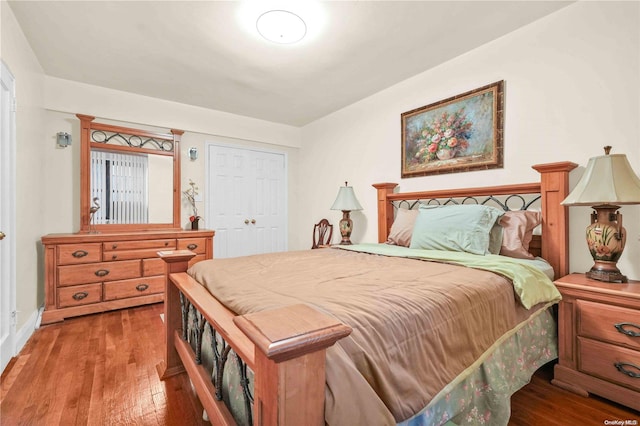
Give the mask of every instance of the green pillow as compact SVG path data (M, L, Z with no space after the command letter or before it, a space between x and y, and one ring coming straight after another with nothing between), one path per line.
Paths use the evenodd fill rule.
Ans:
M420 249L454 251L461 251L481 255L489 254L490 232L495 223L505 212L495 207L472 204L473 205L420 206L418 216L415 223L410 248L415 249Z

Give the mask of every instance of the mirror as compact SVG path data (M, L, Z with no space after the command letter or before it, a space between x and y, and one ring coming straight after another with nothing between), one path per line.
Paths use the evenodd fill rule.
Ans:
M80 204L81 232L144 230L164 228L180 228L180 196L179 185L180 179L179 142L183 131L173 129L168 133L161 133L104 124L94 122L95 117L77 114L81 122L81 173Z

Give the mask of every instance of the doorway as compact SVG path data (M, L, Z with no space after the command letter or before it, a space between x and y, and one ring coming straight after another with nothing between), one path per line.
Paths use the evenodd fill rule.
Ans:
M207 194L205 208L206 216L205 220L216 233L214 243L214 257L223 258L282 251L287 250L287 188L286 153L212 143L206 143Z

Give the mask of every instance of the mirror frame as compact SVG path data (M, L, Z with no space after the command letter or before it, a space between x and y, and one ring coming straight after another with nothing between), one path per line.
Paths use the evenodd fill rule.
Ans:
M80 232L115 231L135 231L161 229L181 229L180 222L181 211L180 170L180 140L184 131L171 128L170 133L155 132L93 122L96 117L82 114L76 114L80 122L81 140L80 163ZM91 193L91 149L95 149L134 153L143 153L157 155L165 155L173 157L173 223L120 224L101 224L91 225L90 221ZM169 140L173 145L173 151L164 151L133 146L121 145L110 145L106 143L92 141L92 131L101 131L136 136L145 140L150 138L160 142Z

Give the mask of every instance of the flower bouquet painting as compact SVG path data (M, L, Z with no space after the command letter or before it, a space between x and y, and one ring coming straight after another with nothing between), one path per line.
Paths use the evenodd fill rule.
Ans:
M503 167L503 89L504 81L500 81L402 114L402 169L402 178Z

